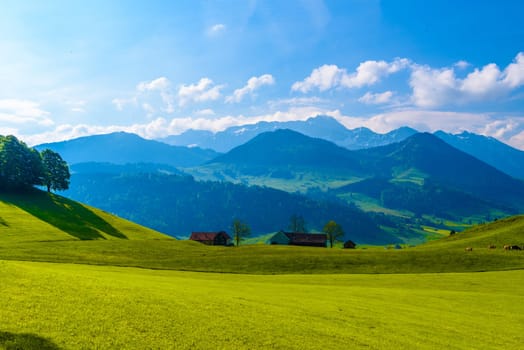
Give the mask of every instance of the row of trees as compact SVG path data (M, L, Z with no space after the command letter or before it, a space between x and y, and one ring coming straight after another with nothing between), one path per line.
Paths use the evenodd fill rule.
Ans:
M14 136L0 136L0 190L23 190L35 186L46 186L48 193L52 190L66 190L69 186L70 174L68 165L59 154L48 149L41 152L27 146L24 142L20 141Z
M344 232L342 226L333 220L331 220L324 226L323 231L326 235L327 239L330 243L330 247L332 248L335 242L338 242L342 240L344 236ZM233 220L232 229L233 239L235 242L236 246L239 246L242 240L250 235L251 231L250 227L245 223L237 219ZM296 215L292 215L290 219L290 223L289 228L294 232L307 232L304 217Z

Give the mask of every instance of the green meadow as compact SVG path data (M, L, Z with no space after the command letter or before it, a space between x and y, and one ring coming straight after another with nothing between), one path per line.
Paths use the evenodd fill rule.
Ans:
M2 278L1 319L1 333L24 340L23 334L46 340L51 348L82 349L171 349L175 348L218 349L251 349L266 348L289 349L355 349L360 348L383 349L492 349L496 348L519 349L524 341L524 302L524 271L491 272L481 273L363 275L278 275L272 276L162 271L118 267L3 261L0 265Z
M211 247L188 241L178 241L107 213L57 196L36 192L23 195L0 195L0 349L400 349L521 349L524 341L524 251L503 251L503 244L524 245L524 216L514 217L483 225L415 247L397 250L384 247L365 247L353 250L261 245L257 244L237 247ZM496 245L497 249L488 249L488 245Z

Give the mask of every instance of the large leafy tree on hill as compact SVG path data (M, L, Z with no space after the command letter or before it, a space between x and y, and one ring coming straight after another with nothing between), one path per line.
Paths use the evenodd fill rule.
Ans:
M42 163L44 171L44 177L43 181L49 193L52 190L67 190L69 187L70 174L68 165L62 158L59 154L49 149L47 149L41 152Z
M14 136L0 136L0 188L4 189L15 190L26 188L35 185L43 185L43 168L40 155L36 150L28 147L25 143L20 141Z

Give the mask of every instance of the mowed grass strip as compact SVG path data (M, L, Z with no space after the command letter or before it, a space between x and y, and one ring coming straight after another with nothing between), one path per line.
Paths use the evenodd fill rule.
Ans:
M62 349L212 349L356 349L360 348L375 349L520 349L524 341L524 271L450 274L386 275L283 275L273 276L200 273L82 265L0 261L1 290L0 307L0 348L2 348L2 333L13 336L27 334Z

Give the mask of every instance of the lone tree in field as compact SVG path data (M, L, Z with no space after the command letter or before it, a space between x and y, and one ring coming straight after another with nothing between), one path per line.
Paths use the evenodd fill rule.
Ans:
M339 241L344 236L344 232L342 228L339 224L332 220L331 220L324 226L323 231L327 235L327 239L329 240L331 249L333 246L334 242Z
M234 219L232 229L233 236L236 246L240 246L240 241L249 236L251 232L251 230L249 226L238 219Z
M47 188L48 193L52 190L56 191L59 190L67 190L69 187L70 172L67 163L63 160L59 154L51 150L47 149L41 152L42 163L44 170L44 184Z
M303 217L295 214L290 217L290 221L289 228L292 232L303 232L303 233L307 232L305 221Z

